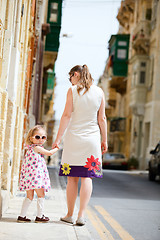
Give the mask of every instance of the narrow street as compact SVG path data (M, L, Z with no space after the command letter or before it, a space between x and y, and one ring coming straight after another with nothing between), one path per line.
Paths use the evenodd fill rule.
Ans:
M60 217L64 216L67 210L66 196L65 192L66 188L66 177L58 177L58 168L50 166L48 169L50 174L52 189L46 194L45 209L45 213L50 219L49 223L45 224L39 224L35 223L37 198L36 195L28 211L27 216L31 219L31 223L18 223L16 220L20 212L25 193L18 191L16 195L10 199L8 208L3 215L0 221L0 239L7 240L34 240L38 239L49 240L49 239L78 240L160 240L160 193L159 189L160 185L160 181L154 182L150 182L148 181L146 172L142 172L138 171L134 172L129 172L105 170L103 179L97 179L93 180L94 187L92 197L86 212L86 224L82 227L65 223L60 221ZM76 220L79 204L79 199L78 197L73 218Z
M152 182L148 181L148 176L146 172L135 172L104 170L103 173L103 179L97 179L93 180L93 193L88 208L86 212L87 221L86 225L93 239L99 240L97 239L126 240L160 240L160 181ZM77 208L79 203L79 199L77 202Z

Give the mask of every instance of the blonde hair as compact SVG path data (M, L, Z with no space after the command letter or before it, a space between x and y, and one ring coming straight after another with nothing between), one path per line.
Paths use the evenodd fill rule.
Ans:
M31 129L29 131L26 137L26 144L30 145L33 144L30 139L30 137L34 136L34 133L40 129L43 129L45 132L46 134L46 131L43 125L37 125L35 126Z
M84 93L86 93L89 89L93 82L94 81L91 75L87 66L88 65L82 65L84 66L78 65L77 65L71 69L69 73L69 75L75 74L73 73L75 72L79 72L80 74L80 80L79 80L77 85L77 89L78 95L83 88L85 88L86 89Z

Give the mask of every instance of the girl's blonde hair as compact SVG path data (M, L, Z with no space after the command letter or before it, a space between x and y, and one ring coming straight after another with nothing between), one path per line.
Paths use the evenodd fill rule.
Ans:
M78 95L83 88L85 88L86 89L84 93L86 93L89 89L93 82L94 81L91 75L87 66L88 65L82 65L84 66L78 65L75 66L70 70L69 75L75 74L73 73L75 72L79 72L80 74L80 80L78 82L77 87Z
M33 144L31 140L30 141L30 137L34 136L34 133L40 129L43 129L45 132L46 134L46 131L43 125L37 125L35 126L31 129L29 131L26 137L26 144L30 145Z

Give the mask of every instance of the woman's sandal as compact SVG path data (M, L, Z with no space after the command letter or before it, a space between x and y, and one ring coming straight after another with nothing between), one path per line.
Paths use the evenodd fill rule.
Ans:
M73 224L74 222L72 216L70 217L66 217L60 218L60 220L65 222L68 223Z
M76 225L81 226L85 225L85 221L83 217L81 217L77 219L76 224Z

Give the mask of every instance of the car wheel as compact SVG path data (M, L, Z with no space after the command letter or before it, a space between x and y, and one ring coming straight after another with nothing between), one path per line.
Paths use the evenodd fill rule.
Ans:
M151 181L155 181L156 176L151 170L150 168L149 171L149 180Z

